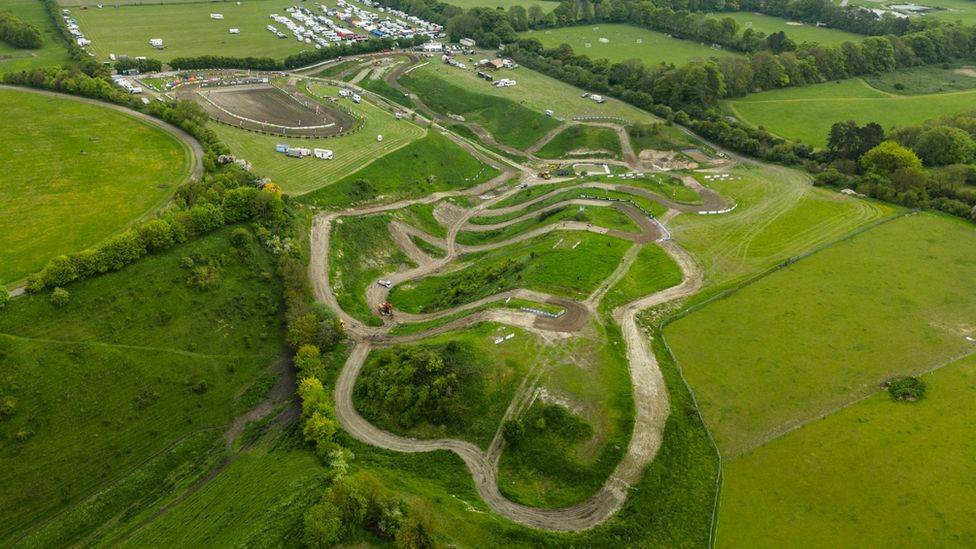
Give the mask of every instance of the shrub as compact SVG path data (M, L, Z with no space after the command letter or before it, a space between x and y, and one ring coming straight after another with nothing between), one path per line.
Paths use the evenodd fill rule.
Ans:
M324 501L309 508L304 515L304 527L302 540L309 549L327 549L335 546L339 541L343 527L342 514L338 507L330 501Z
M187 286L198 289L202 291L208 291L219 287L222 279L220 267L212 262L208 265L194 268L187 280Z
M503 436L507 444L514 446L520 442L524 436L525 432L525 427L522 421L515 419L510 419L505 422L503 426Z
M242 227L238 227L230 234L230 243L236 248L243 249L253 242L253 237L249 231Z
M889 392L892 398L897 401L907 401L912 402L920 400L924 396L926 387L923 381L914 377L907 376L905 377L897 377L890 380L884 386Z
M154 219L142 225L138 230L139 236L149 250L159 250L166 249L174 245L176 240L172 227L167 221L160 219Z
M45 286L51 287L62 286L71 282L78 278L77 271L73 262L66 255L63 255L52 258L44 268L42 274Z
M17 400L14 396L8 395L0 399L0 420L6 419L16 414Z
M0 40L22 49L34 49L39 48L43 45L42 36L40 30L35 26L22 20L10 12L0 12Z
M61 287L57 287L53 289L50 298L50 303L59 308L64 306L68 304L70 300L70 295L68 291Z

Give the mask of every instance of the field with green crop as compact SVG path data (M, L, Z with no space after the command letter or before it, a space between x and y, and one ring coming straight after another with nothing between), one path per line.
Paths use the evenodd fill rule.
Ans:
M497 168L487 165L469 154L448 138L438 133L430 132L424 138L389 154L364 168L302 198L304 202L318 207L335 208L374 202L380 199L387 201L409 198L418 198L434 192L469 188L501 174Z
M964 547L976 544L976 516L970 502L976 486L970 457L976 453L976 439L969 435L976 416L976 360L971 356L922 377L927 386L925 398L915 403L896 402L884 391L779 438L731 463L725 469L717 534L717 547L857 546L862 547Z
M575 53L588 56L593 59L607 59L612 62L620 62L631 59L638 59L648 66L664 63L684 64L693 60L705 60L713 57L736 56L741 54L727 50L713 48L695 41L669 37L665 34L632 25L602 23L598 25L575 26L548 30L528 31L520 34L520 38L537 38L546 48L555 48L565 43L570 45Z
M469 255L466 260L471 265L450 274L430 277L421 280L395 286L389 297L401 310L414 313L442 310L516 287L542 291L570 298L584 298L611 273L630 243L616 238L587 232L567 231L541 236L492 251ZM572 249L577 240L582 244Z
M574 125L562 131L536 152L536 156L547 159L593 157L606 158L619 158L622 153L621 143L615 131L611 128L582 125Z
M95 526L133 506L139 508L170 493L187 476L219 456L215 442L231 419L251 408L264 396L246 390L282 352L280 298L282 291L271 259L252 242L246 254L237 253L229 243L229 228L146 258L123 270L68 285L71 301L60 309L50 304L48 292L15 300L0 314L0 352L4 365L0 395L16 397L16 413L0 423L0 456L5 466L0 481L0 540L7 547L13 537L78 504L78 512L61 515L38 533L37 546L67 546L87 536ZM188 286L194 264L218 271L219 287L205 292ZM81 503L95 492L108 488L97 502Z
M55 26L41 2L37 0L5 0L0 7L0 11L9 11L22 20L34 25L41 30L43 42L42 47L37 49L20 49L0 40L0 73L17 71L52 65L60 65L69 61L65 42L59 31Z
M90 3L87 11L76 8L71 10L81 30L92 43L89 47L100 61L108 60L110 53L155 58L165 62L177 57L191 57L209 55L270 57L280 59L307 49L312 49L314 45L297 42L289 33L288 38L280 39L265 28L271 21L268 15L282 12L284 6L273 0L247 0L239 4L232 2L211 3L163 4L122 5L106 4L100 9ZM159 50L149 45L150 38L162 38L166 49ZM209 17L209 13L221 13L225 19L215 21ZM240 34L229 34L229 28L240 28Z
M305 147L331 149L334 153L334 160L320 160L312 157L297 159L275 152L275 144L280 143L291 143L287 138L253 133L222 124L213 124L213 128L224 143L228 145L233 153L248 159L252 162L257 172L269 177L288 194L304 194L326 186L358 170L373 161L423 137L427 131L407 120L395 120L394 115L367 101L354 105L346 99L345 104L359 117L365 117L365 124L361 129L343 136L331 138L293 140ZM309 86L312 93L321 96L337 96L337 87L314 83ZM383 142L377 141L377 135L383 135Z
M964 337L975 335L972 319L976 296L967 289L976 273L976 232L965 222L922 213L897 219L834 245L671 324L665 333L699 399L703 414L725 455L735 457L788 430L873 392L887 378L934 369L975 347Z
M419 79L436 78L458 87L481 94L511 99L528 108L542 115L548 109L553 109L555 118L567 120L578 117L587 117L610 116L623 118L632 123L648 123L660 120L649 113L615 99L607 98L605 103L599 104L588 98L581 97L583 90L523 67L513 70L502 70L496 73L496 78L511 78L517 81L517 86L500 88L488 84L476 76L476 71L470 70L465 71L442 63L432 62L410 72L410 76Z
M872 88L860 78L801 87L769 91L726 102L727 107L739 118L750 124L762 127L775 134L819 147L825 147L831 125L840 121L853 120L861 124L875 122L887 129L897 125L909 125L946 115L972 110L976 96L976 90L921 95L897 96Z
M711 291L759 273L801 253L844 236L859 227L892 214L893 208L881 203L854 198L811 187L808 175L787 168L742 166L732 171L737 180L703 182L737 205L731 213L713 216L683 214L674 219L670 227L677 241L696 255L704 270L705 285Z
M11 283L42 267L52 256L78 251L120 231L137 219L160 207L190 174L191 158L188 147L171 134L150 123L111 109L71 99L56 98L20 90L4 89L0 91L0 120L4 121L4 152L0 157L0 185L5 205L0 210L0 283Z
M863 35L853 33L837 29L818 27L812 24L788 24L787 19L750 12L721 12L714 14L714 19L721 19L727 17L734 19L740 26L740 32L748 28L768 35L782 31L798 45L804 42L819 43L825 45L839 44L848 41L854 43L859 43L864 39Z

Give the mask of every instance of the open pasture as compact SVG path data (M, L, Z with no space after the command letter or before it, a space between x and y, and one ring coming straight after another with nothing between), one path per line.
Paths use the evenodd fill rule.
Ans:
M272 86L246 86L195 90L189 91L193 99L198 103L216 120L228 125L286 136L329 137L351 130L357 121L351 115L305 96L291 97L284 91Z
M632 59L639 59L646 65L650 66L662 63L672 63L679 65L695 60L705 60L713 57L736 56L741 54L727 50L714 48L695 41L669 37L665 34L632 25L601 23L597 25L587 25L552 29L528 31L520 34L520 38L536 38L547 48L555 48L565 43L571 46L576 54L586 55L593 59L607 59L614 63Z
M740 26L741 32L748 28L768 35L782 31L791 39L799 45L804 42L819 43L825 45L839 44L847 41L855 43L859 43L864 39L863 35L832 28L817 27L812 24L789 24L787 19L751 12L721 12L713 14L713 19L733 18Z
M928 11L921 15L914 16L917 20L925 21L931 19L935 19L948 22L961 22L968 25L976 24L976 6L970 0L922 0L915 2L903 2L896 0L887 1L881 0L850 0L850 4L863 6L872 9L882 9L892 5L899 6L914 4L938 9ZM842 0L832 0L839 5Z
M0 210L0 282L14 282L39 269L53 256L78 251L111 236L163 204L190 173L192 161L188 147L172 135L155 125L119 111L73 99L59 98L21 90L0 89L0 118L3 122L3 142L0 154L0 189L4 196L4 205Z
M863 200L812 187L808 176L799 171L773 166L760 167L744 166L732 171L733 176L742 178L725 181L701 181L737 205L736 209L726 214L711 216L685 214L674 219L670 227L677 241L697 256L703 267L706 290L712 292L770 268L794 256L841 237L861 226L892 214L892 208L882 203Z
M746 123L762 127L775 134L794 141L798 141L825 148L831 124L852 119L860 124L875 122L888 129L896 125L908 125L972 109L976 101L976 90L920 95L898 96L872 88L860 78L801 87L769 91L725 102L735 115Z
M41 2L37 0L5 0L0 6L0 11L9 11L19 18L35 26L41 30L43 43L40 49L20 49L0 40L0 73L31 69L51 65L60 65L68 62L69 58L64 40Z
M672 323L665 332L690 384L694 387L706 421L727 458L739 455L790 429L872 393L889 377L923 372L952 361L961 354L976 352L976 345L966 337L976 337L976 295L970 289L976 271L976 231L964 221L928 214L915 214L886 223L831 246Z
M193 57L207 55L270 57L280 59L315 46L299 42L292 37L280 39L265 28L271 21L268 15L282 12L284 5L274 0L247 0L242 2L162 3L131 5L107 3L100 9L90 3L88 9L73 8L72 12L81 30L92 42L90 49L100 61L108 60L110 53L127 55L131 58L145 56L166 62L177 57ZM166 49L159 50L149 44L150 38L162 38ZM209 17L210 13L221 13L225 19L214 20ZM229 34L229 28L240 28L240 34Z
M344 98L340 103L350 108L357 117L365 118L365 123L360 130L336 138L297 139L290 141L286 138L249 132L222 124L214 124L214 130L234 154L244 157L253 163L256 171L269 177L286 192L292 194L303 194L320 188L353 173L374 160L401 148L425 135L426 130L407 120L395 120L394 115L365 100L357 105ZM282 153L275 152L275 146L278 142L310 148L324 148L334 151L334 160L321 160L313 158L288 158ZM324 84L311 84L311 92L315 97L337 96L338 89ZM377 135L383 135L383 141L377 141Z
M542 115L548 109L553 109L555 118L568 120L573 118L606 116L623 118L631 123L647 123L661 121L649 113L615 99L607 97L605 103L599 104L589 98L581 97L583 90L523 67L513 70L503 70L497 73L498 77L515 79L518 84L514 87L499 88L488 84L476 76L476 71L471 70L465 71L442 63L432 62L410 72L409 76L427 80L434 78L448 84L481 94L508 98Z
M535 153L538 157L551 159L596 157L603 158L620 158L622 151L621 143L615 131L611 128L582 125L574 125L562 131Z
M922 377L927 386L925 398L915 403L896 402L883 391L771 442L726 465L715 546L769 548L804 546L829 547L969 547L976 544L976 514L971 503L976 486L971 458L976 452L976 442L970 428L976 420L976 358L971 356Z

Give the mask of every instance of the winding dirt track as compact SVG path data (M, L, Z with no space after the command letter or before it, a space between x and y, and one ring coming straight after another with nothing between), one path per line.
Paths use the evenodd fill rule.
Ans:
M458 307L429 314L396 313L397 321L413 323L441 319L511 297L561 304L567 312L556 320L509 309L491 309L475 312L416 334L392 336L392 321L380 327L366 326L341 309L330 284L329 255L332 223L340 216L373 214L402 208L412 203L430 203L450 195L476 195L494 188L520 171L529 185L544 184L531 176L533 170L521 165L509 168L495 180L466 191L438 193L422 199L320 214L312 227L310 275L317 298L332 307L344 322L354 347L335 385L336 412L343 429L358 440L386 449L408 453L450 450L460 456L470 471L480 497L493 512L527 527L556 531L581 531L598 525L619 511L660 447L669 410L668 392L649 341L635 320L641 310L686 298L701 289L702 271L696 260L675 242L660 238L660 227L629 204L570 198L503 222L486 225L471 224L472 217L491 217L517 213L569 189L622 190L656 201L667 207L666 221L682 212L720 210L728 205L721 195L688 180L704 199L701 205L680 204L646 189L623 184L587 183L563 187L512 207L486 209L518 192L515 188L489 199L477 208L452 213L446 221L447 237L442 240L404 223L391 223L390 233L417 264L414 269L382 276L397 284L456 269L460 254L499 248L555 230L587 230L611 235L635 242L612 275L583 302L573 302L542 293L519 289L499 293ZM683 280L680 284L625 304L611 311L624 337L635 406L633 430L626 453L599 491L583 502L559 509L529 507L504 498L498 487L498 463L504 444L499 430L487 451L465 441L450 439L421 440L396 435L379 429L360 416L353 404L354 385L371 350L411 342L488 320L519 326L548 339L583 334L596 316L598 304L609 289L628 272L642 247L656 240L682 270ZM498 230L568 203L616 207L631 217L640 228L640 233L624 233L566 220L522 233L503 241L476 246L462 246L456 242L459 232ZM505 417L514 417L531 402L532 390L542 372L530 371L514 396ZM634 170L644 169L632 151L626 130L618 125L596 123L616 130L627 153L622 163ZM426 239L446 250L444 258L430 258L409 241L411 235ZM372 283L367 289L367 303L378 303L386 299L387 289ZM493 162L478 148L452 134L445 134L484 162ZM386 76L387 83L402 91L409 92L396 81L408 67L401 64ZM475 124L466 124L492 146L498 143ZM527 152L529 157L558 133L555 129ZM438 120L457 122L432 112ZM425 107L420 99L410 94L419 106Z

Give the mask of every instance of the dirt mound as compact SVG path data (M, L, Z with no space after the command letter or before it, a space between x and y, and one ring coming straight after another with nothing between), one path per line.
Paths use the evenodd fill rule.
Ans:
M647 149L643 150L639 153L639 158L644 165L649 165L655 169L662 170L670 170L693 169L697 168L698 164L681 156L676 151L660 151Z

